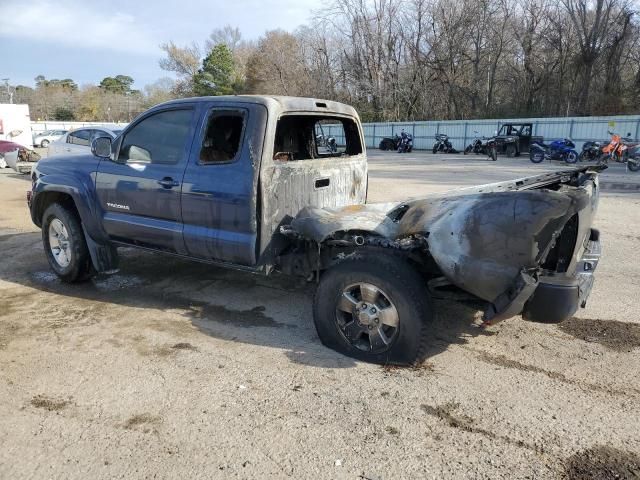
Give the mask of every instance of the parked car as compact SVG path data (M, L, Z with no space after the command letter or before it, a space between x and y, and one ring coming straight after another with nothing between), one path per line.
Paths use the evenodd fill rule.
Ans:
M35 134L33 138L33 146L38 147L47 148L51 142L56 141L68 132L67 130L50 130L48 131L40 132Z
M433 335L434 306L432 296L448 295L482 303L487 325L522 313L530 321L557 322L570 317L587 302L600 256L599 232L591 228L597 204L598 173L606 167L589 166L432 195L427 198L380 204L367 204L367 159L361 123L355 109L336 102L306 98L252 96L186 98L161 104L142 114L115 139L110 134L93 139L90 154L60 156L38 162L32 174L32 187L27 197L32 220L42 231L43 247L52 270L65 282L84 281L96 272L110 273L118 268L118 247L136 247L265 275L277 271L318 283L312 310L316 329L323 344L348 355L374 363L408 364L423 358ZM345 145L334 153L316 146L315 126L324 120L343 126Z
M48 149L48 156L63 154L85 154L90 153L90 148L91 142L95 137L106 136L115 139L118 134L122 130L113 130L102 127L87 127L73 130L66 133L57 140L50 143Z
M533 127L532 123L504 123L496 133L496 139L498 154L502 154L509 157L518 156L522 153L528 153L532 143L538 143L543 141L543 136L532 136Z

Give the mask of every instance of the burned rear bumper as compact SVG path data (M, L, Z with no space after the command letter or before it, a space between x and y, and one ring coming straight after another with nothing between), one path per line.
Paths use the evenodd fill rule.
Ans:
M598 230L592 229L585 251L577 267L575 277L569 282L556 282L553 277L541 277L539 282L533 294L525 304L522 313L523 318L530 321L545 323L559 323L571 317L580 307L584 308L592 289L595 280L594 273L601 255L601 247Z

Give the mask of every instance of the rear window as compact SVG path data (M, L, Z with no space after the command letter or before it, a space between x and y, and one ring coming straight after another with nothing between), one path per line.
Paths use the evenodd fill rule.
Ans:
M294 161L358 155L362 153L362 144L357 124L354 120L337 117L308 115L287 115L280 118L277 125L274 148L274 160L283 161Z

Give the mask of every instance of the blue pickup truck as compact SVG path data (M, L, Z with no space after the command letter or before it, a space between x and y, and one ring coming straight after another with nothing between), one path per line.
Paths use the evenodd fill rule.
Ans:
M592 226L598 199L598 174L602 167L584 167L432 195L403 202L367 204L367 161L362 127L355 109L335 102L306 98L255 96L186 98L161 104L140 115L116 139L101 137L92 140L92 155L57 156L41 160L32 171L32 187L27 196L33 222L42 229L43 246L51 268L65 282L77 282L118 270L118 247L130 246L267 275L275 271L318 282L313 309L315 326L322 342L335 350L363 360L381 363L407 364L420 360L427 352L434 313L432 298L475 299L483 304L486 325L520 314L529 321L560 322L585 305L600 255L599 233ZM336 133L329 149L323 139L323 125Z

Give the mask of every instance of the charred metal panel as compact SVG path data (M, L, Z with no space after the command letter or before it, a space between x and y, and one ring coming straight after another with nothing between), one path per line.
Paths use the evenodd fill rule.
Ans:
M589 166L576 170L540 175L518 180L453 191L399 204L371 204L332 210L311 208L303 209L291 223L291 229L302 236L320 243L330 238L338 232L363 231L392 240L396 240L418 235L426 239L430 254L445 277L455 285L480 298L492 302L512 288L525 271L537 270L545 259L565 225L575 214L588 216L589 223L580 229L589 228L595 210L594 179L598 170L587 174Z
M366 199L367 172L366 157L361 155L351 157L283 162L272 161L270 168L263 169L262 184L262 208L266 231L262 229L266 238L272 239L281 224L286 223L301 210L310 205L320 209L325 208L331 209L348 205L363 204ZM271 254L276 254L279 249L277 234L270 245Z

